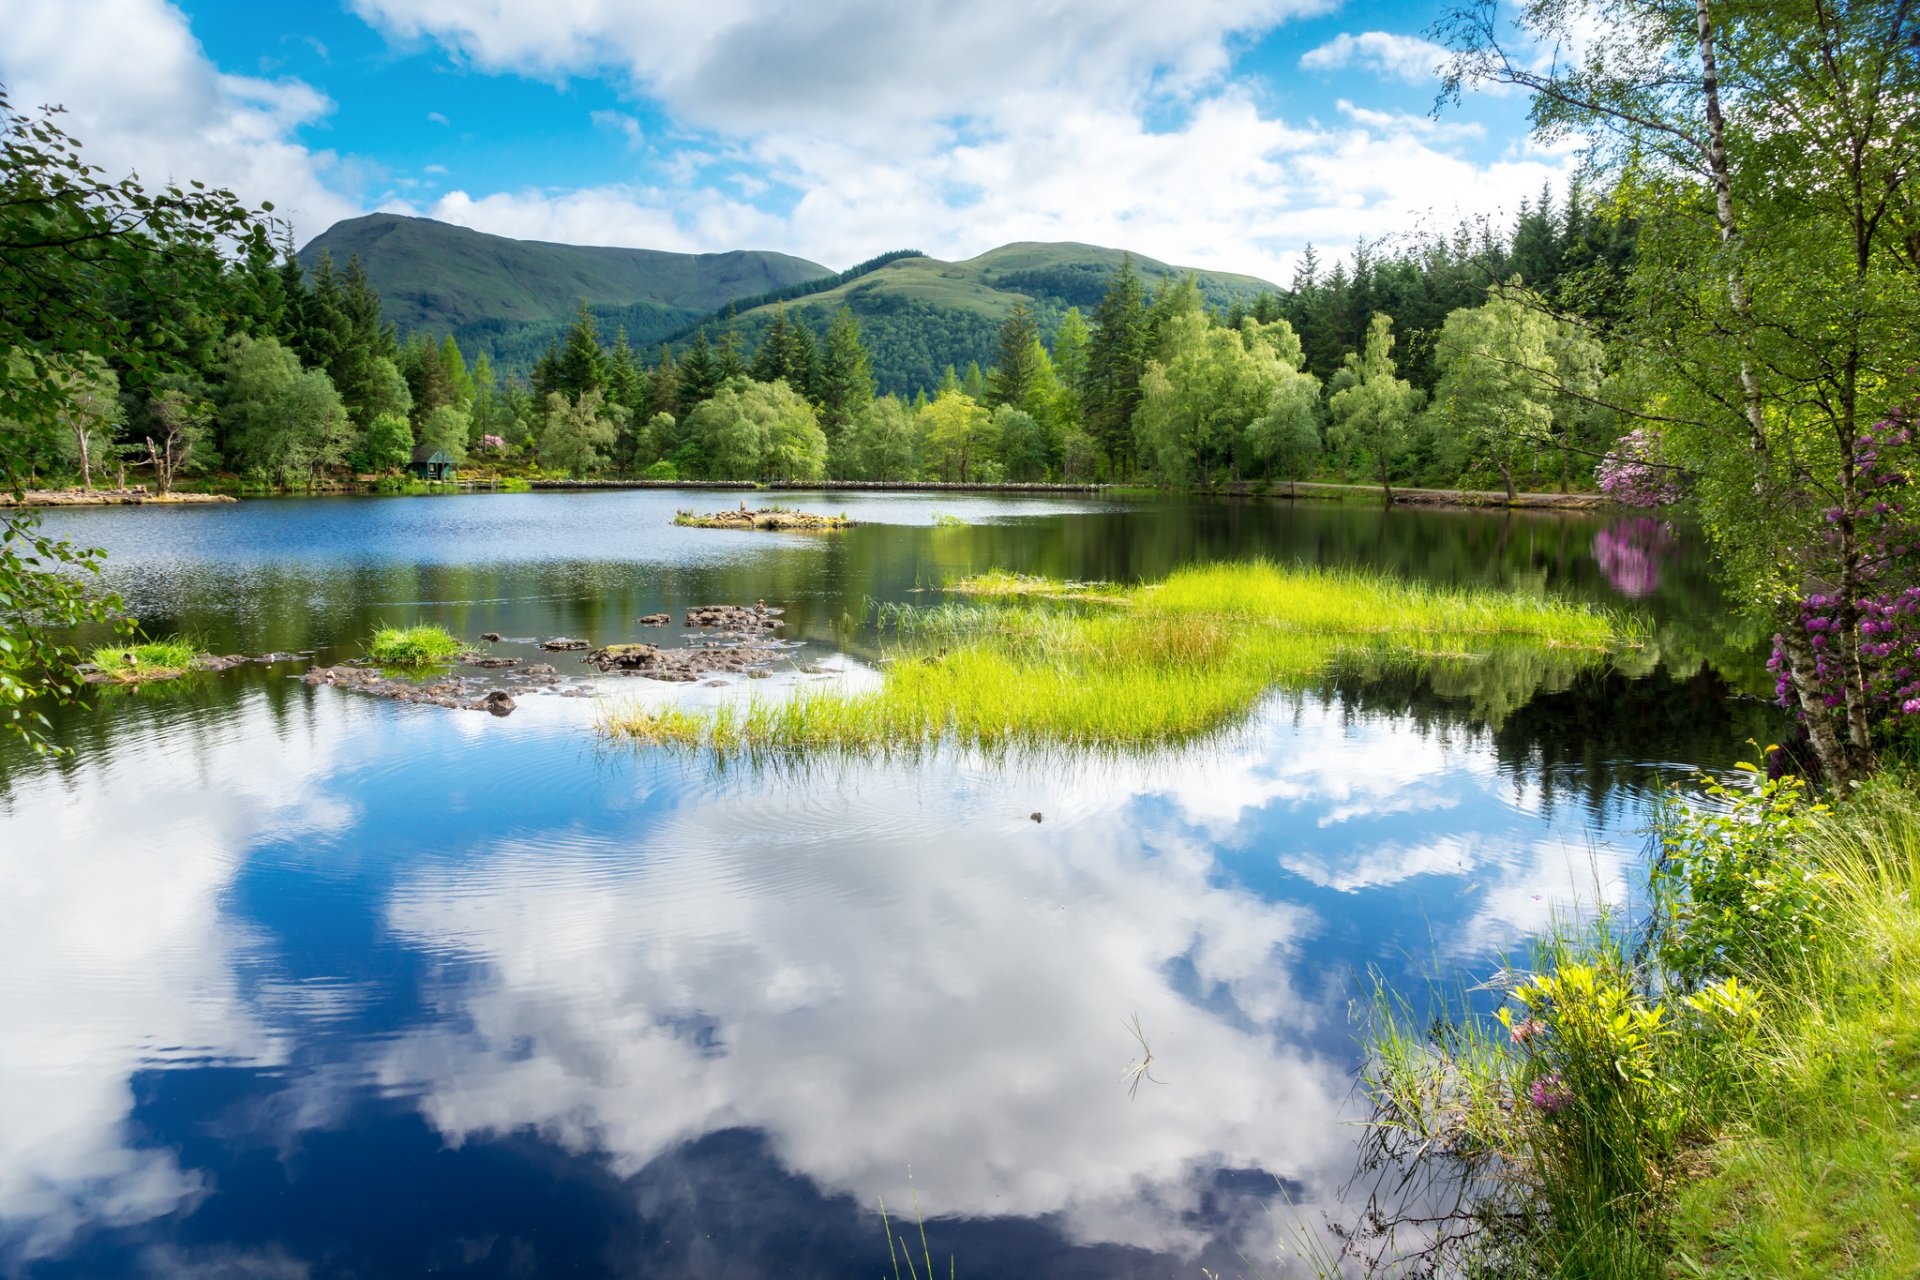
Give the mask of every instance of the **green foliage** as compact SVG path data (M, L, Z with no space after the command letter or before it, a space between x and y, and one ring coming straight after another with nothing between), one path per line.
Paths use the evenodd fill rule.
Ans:
M837 471L846 478L872 480L909 480L916 474L918 437L914 412L893 396L885 396L870 402L852 421L840 440L844 461Z
M1345 367L1335 380L1328 406L1332 421L1330 443L1362 461L1390 497L1392 473L1407 444L1408 430L1422 398L1419 392L1396 374L1392 353L1394 342L1391 317L1382 313L1371 317L1363 350L1347 357Z
M456 463L464 462L467 456L471 422L469 415L454 404L445 404L433 410L421 421L417 437L417 444L445 452Z
M811 405L783 382L767 384L738 379L730 381L688 415L686 432L698 443L707 478L737 480L768 478L816 479L826 474L827 444Z
M355 456L355 465L362 470L377 473L400 471L409 464L414 441L412 430L404 415L388 412L376 416L364 433Z
M220 420L227 442L226 453L230 463L276 486L300 482L310 487L321 471L343 464L354 435L340 398L324 371L303 368L297 357L272 338L253 339L238 333L227 344Z
M466 648L459 639L439 626L417 624L410 627L380 627L369 641L367 659L377 665L392 667L414 667L436 665L450 661Z
M1708 776L1698 787L1704 803L1687 804L1675 796L1663 809L1659 827L1660 853L1652 872L1653 899L1660 906L1654 929L1661 963L1687 990L1724 975L1777 975L1785 964L1803 959L1824 925L1818 871L1805 859L1804 842L1815 821L1829 810L1809 797L1807 783L1796 776L1764 781L1757 787L1732 785Z
M663 459L651 464L643 474L643 478L652 481L676 482L680 479L678 471L674 464L670 461Z
M1410 1187L1431 1172L1468 1191L1458 1208L1435 1224L1424 1201L1406 1207L1439 1241L1419 1261L1449 1272L1621 1277L1907 1275L1920 1263L1920 1233L1913 1229L1920 1119L1909 1106L1920 1082L1920 811L1907 778L1870 782L1835 810L1813 803L1801 782L1771 782L1747 765L1741 778L1707 781L1662 819L1663 857L1649 878L1653 946L1645 968L1623 951L1618 923L1606 917L1536 939L1527 967L1488 985L1509 993L1493 1022L1462 1009L1436 1020L1380 991L1366 1072L1376 1156L1408 1162ZM1371 1230L1390 1233L1399 1220L1385 1204Z
M993 416L972 397L957 389L943 392L916 415L926 466L942 480L966 483L979 479L975 473L980 463L990 457L995 444Z
M1528 468L1536 454L1552 444L1554 392L1558 368L1553 349L1558 327L1549 314L1515 287L1495 290L1486 304L1450 313L1438 341L1437 362L1441 371L1430 412L1447 434L1448 445L1462 470L1486 469L1500 479L1510 500L1516 493L1516 476Z
M1201 311L1190 308L1163 318L1154 358L1148 362L1140 384L1140 402L1135 425L1141 455L1159 478L1178 484L1195 478L1204 484L1236 463L1266 465L1289 443L1295 454L1312 452L1301 447L1301 436L1310 431L1317 449L1318 380L1300 370L1301 354L1297 339L1284 320L1266 327L1250 321L1242 331L1219 328Z
M604 465L618 434L618 421L598 390L590 390L574 402L558 391L550 392L546 399L546 417L538 442L540 460L543 466L579 477L592 475Z

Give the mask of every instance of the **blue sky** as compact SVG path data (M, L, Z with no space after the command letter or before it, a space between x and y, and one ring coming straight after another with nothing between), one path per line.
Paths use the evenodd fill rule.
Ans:
M839 268L892 247L962 258L1014 239L1072 239L1128 247L1169 261L1283 278L1306 242L1330 249L1479 212L1508 215L1547 181L1562 185L1572 157L1530 144L1519 99L1479 96L1433 120L1435 50L1421 40L1438 3L1343 4L1336 0L816 0L803 5L762 0L346 0L270 5L229 0L0 0L0 75L20 103L60 102L99 161L154 177L197 176L277 204L302 242L340 218L379 209L431 216L513 236L698 251L745 247L784 250Z

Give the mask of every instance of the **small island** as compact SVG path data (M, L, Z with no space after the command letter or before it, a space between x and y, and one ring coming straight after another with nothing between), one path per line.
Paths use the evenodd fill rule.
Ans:
M843 513L839 515L820 515L777 506L757 510L749 509L743 500L739 508L701 515L687 510L677 511L673 524L688 527L772 531L835 531L853 527L856 523Z

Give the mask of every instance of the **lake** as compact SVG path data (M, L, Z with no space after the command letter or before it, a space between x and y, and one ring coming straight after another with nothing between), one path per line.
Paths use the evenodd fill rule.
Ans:
M890 1276L879 1202L911 1229L916 1197L936 1265L968 1275L1195 1277L1274 1262L1295 1226L1350 1212L1357 1027L1374 972L1412 992L1470 975L1559 911L1631 893L1656 795L1776 727L1755 636L1732 632L1695 536L1646 518L1396 510L1267 501L783 493L781 501L862 521L843 535L757 534L672 527L674 508L732 503L733 495L635 492L252 501L237 506L59 511L47 529L109 550L109 581L156 636L184 631L212 652L311 651L321 663L355 658L378 623L431 622L529 659L539 638L659 639L636 618L713 602L783 607L793 650L770 681L673 686L601 677L570 686L595 698L523 691L511 717L390 702L297 680L307 662L248 667L100 699L56 723L76 756L48 764L0 744L0 1274L28 1276ZM862 673L882 652L866 618L874 602L929 602L944 579L993 567L1085 579L1147 579L1192 562L1254 555L1565 594L1639 613L1651 639L1633 661L1547 689L1517 664L1275 693L1247 725L1208 745L1160 754L731 766L596 739L596 708L617 697L723 699ZM1135 1018L1152 1049L1152 1077L1129 1096Z

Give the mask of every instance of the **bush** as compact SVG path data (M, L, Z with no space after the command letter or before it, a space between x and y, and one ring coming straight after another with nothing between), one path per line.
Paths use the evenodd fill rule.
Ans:
M644 478L651 481L677 482L680 478L679 470L671 460L662 459L655 462L644 471Z
M1651 873L1654 937L1661 962L1681 988L1690 990L1715 977L1776 973L1783 961L1804 956L1821 927L1822 901L1817 874L1799 849L1814 819L1828 810L1811 800L1804 779L1786 778L1737 787L1707 776L1700 784L1704 805L1687 804L1675 797L1663 809L1658 826L1660 853Z

